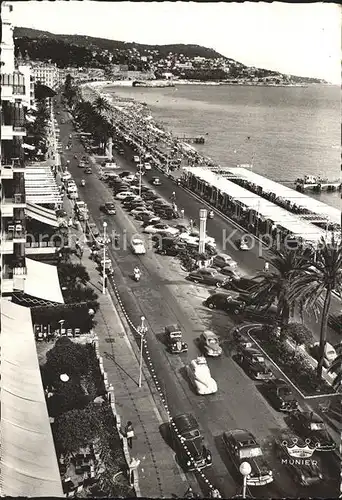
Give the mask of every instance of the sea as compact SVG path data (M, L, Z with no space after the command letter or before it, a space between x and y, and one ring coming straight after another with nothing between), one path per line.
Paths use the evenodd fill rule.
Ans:
M109 94L114 93L120 97L132 98L147 105L156 121L160 123L175 136L182 138L187 137L204 136L205 144L195 146L198 151L209 157L222 166L235 166L239 164L253 164L253 171L293 188L296 179L305 175L320 175L331 180L341 179L341 121L340 88L336 86L315 85L304 87L291 87L212 85L180 85L175 87L157 88L127 87L116 87L106 86L104 92ZM340 209L341 205L340 192L315 194L308 193L323 202Z

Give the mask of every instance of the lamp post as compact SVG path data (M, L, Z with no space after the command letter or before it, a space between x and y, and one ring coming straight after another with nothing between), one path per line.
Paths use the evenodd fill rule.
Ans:
M60 319L62 320L59 320L60 328L60 336L62 336L62 331L65 320L64 319Z
M206 209L200 209L199 214L200 223L199 240L199 254L203 254L205 251L205 245L206 231L207 211Z
M143 351L143 347L144 337L147 332L147 328L144 323L145 322L145 318L143 315L141 318L141 324L137 329L138 332L140 336L140 354L139 373L139 380L138 384L139 388L141 388L142 382L142 369Z
M103 282L102 293L105 294L106 292L106 233L107 223L105 220L103 223Z
M140 163L139 170L139 197L141 197L142 180L142 167Z
M245 498L246 498L247 480L247 479L251 472L251 465L247 462L242 462L239 468L239 470L243 477L243 486L242 497Z

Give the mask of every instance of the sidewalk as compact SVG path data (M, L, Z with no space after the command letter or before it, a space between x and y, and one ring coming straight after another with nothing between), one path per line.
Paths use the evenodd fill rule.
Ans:
M131 457L141 460L138 471L141 496L150 497L170 497L174 495L182 497L189 486L184 475L176 464L173 451L164 441L158 427L167 420L165 415L161 416L154 400L146 377L149 377L147 369L143 369L142 388L138 388L139 372L139 357L134 353L127 334L129 328L116 309L109 293L102 294L102 285L101 278L94 262L90 258L90 248L85 245L82 261L90 276L90 284L99 295L100 308L95 318L95 332L98 337L99 348L109 383L113 384L117 411L121 418L123 429L129 420L132 421L135 433L132 450L129 450ZM72 215L72 206L70 201L65 197L64 207L68 214ZM72 227L75 241L82 236L82 232ZM72 261L81 262L77 256L72 256Z

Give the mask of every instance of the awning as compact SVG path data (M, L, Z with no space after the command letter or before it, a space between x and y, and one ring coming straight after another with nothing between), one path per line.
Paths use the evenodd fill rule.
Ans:
M58 466L40 373L36 349L30 309L14 304L7 300L2 300L1 309L1 334L0 338L1 354L1 471L0 496L19 497L62 497L63 495Z
M58 274L56 266L51 265L37 261L32 259L26 258L27 275L24 281L24 293L34 297L49 301L63 304L64 302L60 286Z
M59 187L57 185L54 175L52 174L50 166L42 165L27 165L25 171L25 183L26 201L35 204L62 204L62 198Z
M37 149L33 146L25 143L23 143L22 147L25 149L33 150Z
M51 210L35 204L28 202L26 205L26 216L32 217L36 220L54 227L58 227L57 217L54 210Z

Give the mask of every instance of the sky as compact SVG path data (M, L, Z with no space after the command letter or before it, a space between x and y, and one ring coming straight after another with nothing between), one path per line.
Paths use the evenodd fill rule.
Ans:
M78 34L131 42L151 44L169 44L174 43L197 44L212 48L225 56L236 60L250 66L260 67L292 74L322 78L333 83L341 83L341 10L337 4L316 3L312 4L290 4L278 2L269 3L163 2L97 2L92 0L72 1L59 0L54 2L32 0L13 3L13 24L62 34Z

